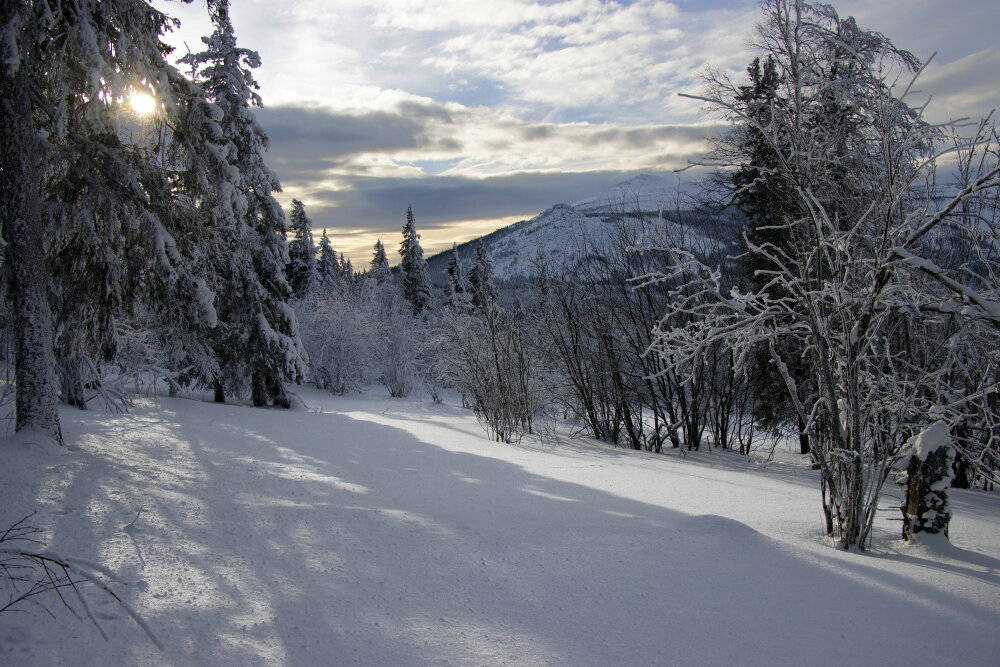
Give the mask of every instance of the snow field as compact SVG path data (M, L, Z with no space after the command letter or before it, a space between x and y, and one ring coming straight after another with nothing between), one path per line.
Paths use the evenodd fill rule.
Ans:
M895 540L898 513L884 512L872 554L839 553L819 535L818 484L812 471L794 461L764 466L729 453L655 455L610 449L583 441L526 439L516 446L489 442L469 411L423 398L393 399L375 394L344 398L300 388L302 405L291 411L254 409L183 399L141 399L128 416L68 410L61 413L69 447L57 451L18 436L0 446L3 482L1 518L7 525L32 511L53 550L104 565L124 580L111 587L144 617L167 649L159 652L120 608L91 590L87 596L110 641L50 600L55 621L38 609L0 616L0 664L288 665L553 664L561 665L998 664L1000 648L1000 500L996 494L957 492L951 544L904 545Z

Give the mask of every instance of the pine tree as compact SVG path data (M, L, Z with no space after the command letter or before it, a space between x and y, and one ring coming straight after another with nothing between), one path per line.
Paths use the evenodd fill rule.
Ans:
M316 286L319 281L316 256L316 249L312 236L312 224L305 212L302 202L293 198L289 229L294 235L292 240L288 244L289 261L288 266L288 279L294 295L301 297L308 293Z
M474 307L487 314L492 313L498 306L498 292L493 280L492 264L480 239L475 248L475 260L469 275L469 279L471 295L471 302Z
M212 197L201 209L230 245L218 259L218 275L225 300L219 307L222 325L217 342L221 373L216 382L217 400L226 386L237 390L249 382L253 404L258 407L272 402L288 406L284 390L285 380L298 381L305 375L305 353L298 336L294 313L287 302L291 292L284 273L288 258L283 210L271 194L281 188L277 178L264 162L268 139L250 108L262 104L250 70L261 65L258 53L238 47L229 17L229 0L218 0L209 5L215 32L204 40L206 51L183 58L200 76L213 102L222 110L222 134L218 144L238 178L236 189L219 182Z
M408 206L406 220L403 229L403 237L399 251L401 257L400 270L402 278L403 295L413 308L415 314L421 314L431 306L431 284L427 269L427 265L419 241L419 236L416 232L412 206Z
M379 238L373 249L373 257L369 266L369 274L380 284L388 282L391 276L390 268L384 246Z
M319 257L317 264L318 284L324 287L330 287L336 284L339 279L343 277L341 266L336 253L333 249L325 229L324 229L319 247Z

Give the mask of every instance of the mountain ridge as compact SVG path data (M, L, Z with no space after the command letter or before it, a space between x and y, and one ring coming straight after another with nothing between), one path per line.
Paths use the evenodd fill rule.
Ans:
M457 246L460 259L467 268L472 266L476 244L482 242L492 262L495 280L499 282L513 282L535 278L540 261L559 266L571 259L582 238L597 240L606 239L617 221L627 218L657 220L665 202L674 202L687 191L677 179L653 174L640 174L615 185L596 195L571 204L563 202L554 204L532 218L516 222ZM452 250L448 249L427 258L428 268L432 282L440 288L447 282L446 270Z

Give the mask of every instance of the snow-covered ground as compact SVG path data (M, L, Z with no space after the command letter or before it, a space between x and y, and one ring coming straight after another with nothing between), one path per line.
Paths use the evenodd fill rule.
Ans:
M112 588L143 617L166 647L161 653L119 607L92 589L87 596L109 639L50 599L54 620L35 607L0 616L0 665L400 665L423 664L714 665L998 665L1000 653L1000 493L955 492L951 544L906 546L896 540L898 511L885 511L871 554L837 552L820 535L816 474L794 460L766 465L725 452L651 455L551 437L507 445L490 442L468 411L420 397L401 400L373 394L344 398L300 388L303 406L289 411L220 406L191 399L141 399L128 415L63 410L63 428L69 446L59 450L19 437L0 442L0 519L4 526L31 512L53 551L102 565L121 577Z

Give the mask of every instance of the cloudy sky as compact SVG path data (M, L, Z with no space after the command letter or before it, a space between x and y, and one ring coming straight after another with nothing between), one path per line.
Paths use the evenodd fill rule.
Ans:
M638 173L670 172L698 156L716 127L695 102L678 97L677 92L698 92L698 73L709 65L740 74L752 56L746 44L760 10L756 0L293 0L232 0L232 18L240 46L259 51L264 65L256 72L265 106L258 115L271 139L269 163L283 181L282 203L301 198L316 229L327 229L335 248L364 264L378 236L392 249L397 244L407 205L413 206L425 251L430 253L535 214L558 201L570 203L598 193ZM835 3L841 15L854 15L862 26L879 31L923 60L937 52L920 83L924 96L933 95L931 114L936 118L983 115L1000 104L1000 2L993 0L852 0ZM211 32L203 0L187 5L162 1L155 4L183 22L169 40L181 50L201 48L200 36Z

